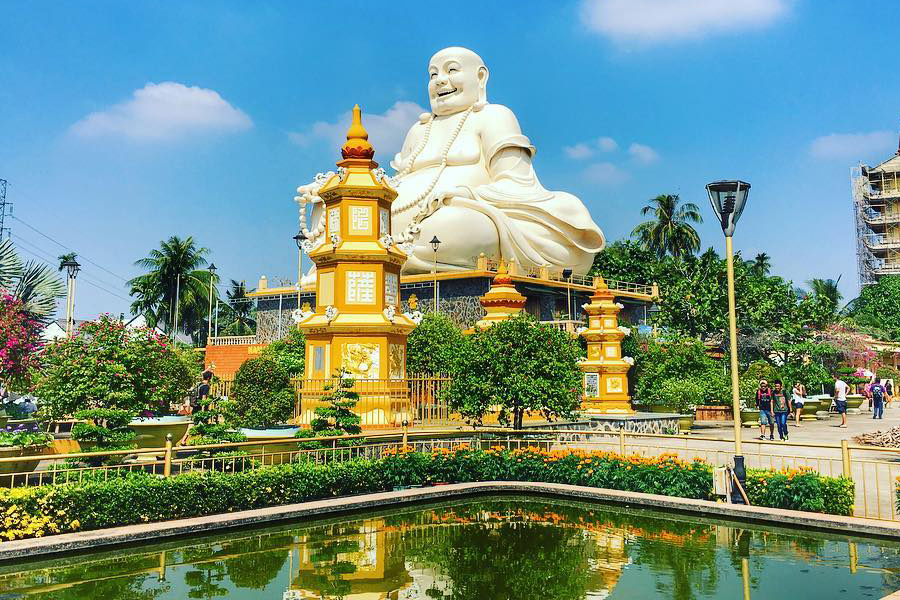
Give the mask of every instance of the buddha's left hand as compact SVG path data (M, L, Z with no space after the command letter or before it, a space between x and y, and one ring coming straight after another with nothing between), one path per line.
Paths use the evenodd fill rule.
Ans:
M461 197L470 199L474 199L473 195L468 187L456 186L448 190L441 192L438 196L442 203L444 203L455 197Z

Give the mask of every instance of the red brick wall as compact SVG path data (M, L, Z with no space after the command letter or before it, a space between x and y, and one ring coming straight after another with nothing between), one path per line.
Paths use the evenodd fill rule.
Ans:
M242 364L249 358L253 356L258 356L260 352L265 345L257 344L243 344L239 345L218 345L206 346L205 365L208 368L211 364L215 364L215 374L220 377L231 378Z

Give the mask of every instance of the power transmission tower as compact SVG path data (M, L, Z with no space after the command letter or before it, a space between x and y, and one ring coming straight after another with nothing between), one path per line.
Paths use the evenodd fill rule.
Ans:
M10 233L9 227L5 226L5 216L11 216L12 208L12 203L7 203L6 198L7 180L3 179L0 179L0 240L2 240L5 231L6 236L9 237Z

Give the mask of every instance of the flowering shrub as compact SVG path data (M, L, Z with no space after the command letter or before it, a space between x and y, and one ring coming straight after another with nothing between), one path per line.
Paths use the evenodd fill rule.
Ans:
M38 352L41 347L40 335L43 328L42 324L27 313L21 301L4 292L0 296L0 383L13 388L23 390L29 388L32 370L38 366Z
M852 479L844 477L828 477L820 475L807 466L794 469L783 469L779 471L756 469L747 469L746 491L751 504L779 508L848 516L852 515L855 487Z
M4 429L0 429L0 447L20 447L47 446L51 444L54 438L52 434L40 430L37 424L22 424L15 426L8 426Z
M243 473L194 472L161 479L144 473L132 473L109 479L0 490L0 538L10 539L220 513L288 504L330 497L385 491L393 487L445 482L492 481L540 481L702 499L712 497L712 467L701 460L686 461L669 454L651 458L578 450L547 451L538 448L477 450L463 445L450 449L437 449L431 452L412 452L408 448L386 451L380 460L359 459L325 464L304 461L266 467ZM747 479L752 504L799 509L797 497L797 489L813 498L802 509L811 510L853 506L853 482L807 473L751 471Z
M109 408L136 412L147 409L157 412L167 412L171 403L183 401L192 384L187 367L173 349L170 341L147 328L129 329L120 321L104 314L97 321L84 323L73 337L59 340L47 346L42 359L43 367L35 390L53 418L63 417L84 409Z

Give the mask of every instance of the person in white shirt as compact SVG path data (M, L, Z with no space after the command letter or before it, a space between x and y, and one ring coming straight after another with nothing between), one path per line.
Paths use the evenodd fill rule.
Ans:
M801 415L806 398L805 386L802 383L798 382L794 384L792 391L792 404L795 410L795 426L800 428Z
M837 411L841 416L842 422L838 427L845 428L847 427L846 419L847 403L847 394L849 390L848 384L842 380L838 374L835 374L835 389L834 394L835 404Z

